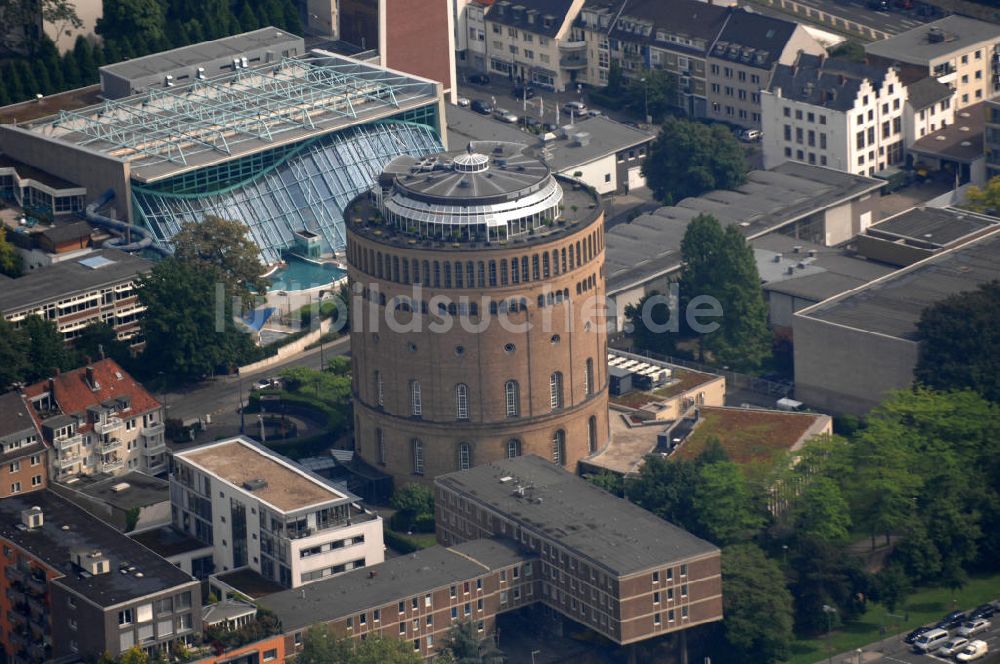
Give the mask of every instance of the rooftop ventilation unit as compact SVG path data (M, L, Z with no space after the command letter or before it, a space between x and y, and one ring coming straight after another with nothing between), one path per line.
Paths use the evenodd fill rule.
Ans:
M111 487L112 492L118 494L123 492L130 488L130 484L126 482L122 482L116 484Z
M90 575L98 575L110 573L110 561L104 557L101 551L97 550L84 551L79 550L71 552L71 562L82 569Z
M590 144L591 136L589 132L578 132L573 135L573 138L576 145L581 146L586 146Z
M37 528L42 526L44 522L44 516L40 506L34 506L29 509L21 511L21 520L24 526L29 529Z
M261 479L252 479L244 482L243 487L247 490L251 492L267 488L268 487L268 483L265 479Z
M937 27L933 27L928 29L928 41L931 43L942 43L945 39L945 35L942 29Z

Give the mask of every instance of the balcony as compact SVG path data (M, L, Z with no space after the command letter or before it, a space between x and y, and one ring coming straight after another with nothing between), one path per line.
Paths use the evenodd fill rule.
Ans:
M25 571L14 566L7 566L5 569L5 575L8 580L24 583L27 575Z
M15 582L6 590L7 597L11 600L12 604L25 603L27 600L23 584Z
M116 417L108 417L105 423L94 423L94 431L101 436L105 436L118 430L124 427L124 421Z
M64 470L71 467L77 463L82 463L86 457L82 454L78 452L75 454L61 454L54 462L57 469Z
M54 446L57 450L61 450L78 445L83 445L84 442L82 434L77 433L72 435L56 437L54 440Z
M43 578L39 578L29 573L26 577L26 582L28 593L36 596L40 596L45 594L47 590L47 581Z
M166 450L166 446L164 441L161 439L157 441L149 441L143 449L143 453L147 456L152 456L164 453Z
M109 460L102 461L101 466L101 472L111 473L120 470L124 467L124 459L115 459Z
M46 604L38 599L39 598L29 596L27 600L27 605L33 616L43 616L47 610Z
M578 40L574 41L564 41L559 44L559 51L563 54L569 55L572 54L580 54L582 55L586 53L587 43L585 40Z
M585 69L587 65L587 61L585 57L565 57L560 59L560 66L562 69L575 70Z
M108 453L120 449L122 446L122 442L116 438L112 438L101 444L101 453Z

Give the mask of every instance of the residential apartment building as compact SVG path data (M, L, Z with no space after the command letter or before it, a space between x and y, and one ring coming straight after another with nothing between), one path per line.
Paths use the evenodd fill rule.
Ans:
M285 587L293 588L354 569L383 562L384 552L381 517L363 508L356 496L336 489L327 481L246 438L238 437L174 453L171 480L171 508L174 527L213 547L213 561L217 572L248 568Z
M986 101L985 111L986 115L985 121L984 146L987 178L1000 176L1000 100Z
M544 610L534 616L543 631L568 618L622 645L722 619L720 550L539 457L528 455L442 476L435 481L438 546L387 561L371 569L356 570L309 587L272 594L259 600L259 605L277 615L285 632L285 651L290 655L302 650L304 632L314 624L328 624L338 635L359 638L378 633L413 643L413 651L430 658L443 646L453 625L472 621L482 639L494 633L497 614L527 607Z
M611 0L592 0L582 9L577 24L589 55L585 81L595 86L606 85L611 62L616 62L626 77L639 78L648 70L662 70L677 76L678 84L677 106L693 117L706 117L708 104L706 74L708 53L730 14L731 9L694 0L638 0L624 4Z
M587 67L587 47L582 31L573 27L573 22L583 5L584 0L535 0L528 6L508 0L498 0L485 11L485 32L488 72L495 76L505 76L513 82L521 82L559 91L573 88Z
M763 154L765 168L772 168L788 160L805 162L861 175L870 175L903 162L904 148L903 116L906 90L893 69L877 67L802 53L792 65L777 65L769 89L762 93Z
M140 319L145 307L139 302L136 290L136 280L151 269L153 263L143 258L113 249L102 249L78 259L62 261L44 268L37 269L14 280L0 279L0 315L17 327L27 316L36 315L53 322L66 341L70 342L81 334L84 328L96 321L105 322L116 331L118 339L136 345L142 342Z
M905 134L904 142L907 149L920 139L929 134L954 123L956 110L956 92L949 86L930 76L908 84L903 126Z
M0 394L0 498L45 488L48 480L47 462L48 452L30 406L22 394L15 392Z
M258 602L278 617L285 632L285 651L290 655L302 650L303 634L313 625L326 624L338 635L359 639L378 634L412 643L414 651L426 657L436 654L446 643L452 627L462 622L474 622L481 639L495 632L496 615L535 603L540 593L539 563L535 556L523 553L517 543L506 539L482 539L449 547L433 547L389 560L370 570L357 570L306 588L271 594Z
M457 60L461 65L481 71L485 71L487 67L487 48L485 14L488 7L492 4L492 0L453 0L455 7L455 33Z
M0 642L12 662L94 661L106 652L114 658L136 645L151 656L170 652L178 643L190 643L201 628L200 611L201 593L198 581L95 517L48 490L0 499L0 567Z
M707 56L707 118L733 123L748 128L762 128L760 92L768 88L775 64L792 65L800 52L818 56L825 55L825 49L800 24L739 9L732 9Z
M957 110L990 99L1000 90L1000 25L955 14L893 36L888 39L867 44L865 48L868 62L879 67L897 67L900 77L905 85L930 75L955 90Z
M140 470L150 475L167 470L167 451L164 438L163 410L159 402L113 360L105 359L74 371L58 374L47 380L26 387L24 393L39 421L44 440L51 448L49 459L49 476L56 481L64 482L78 476L100 473L119 475L131 470Z
M496 462L435 479L435 505L438 542L447 546L479 538L508 537L520 543L521 549L537 556L540 587L539 602L618 644L627 644L722 619L722 587L719 549L629 502L610 495L573 474L538 457L530 455Z

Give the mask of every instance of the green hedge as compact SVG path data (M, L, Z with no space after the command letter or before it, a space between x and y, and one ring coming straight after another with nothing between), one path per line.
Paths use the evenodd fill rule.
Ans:
M421 548L414 542L408 538L393 531L386 527L384 529L384 540L385 544L394 550L402 554L414 553Z

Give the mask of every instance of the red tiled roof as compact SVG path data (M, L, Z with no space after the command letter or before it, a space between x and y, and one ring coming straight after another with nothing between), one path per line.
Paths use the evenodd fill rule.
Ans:
M36 383L25 388L25 393L30 399L49 391L51 381L54 400L63 414L82 413L87 407L98 405L103 402L125 396L130 397L132 413L139 414L161 407L159 402L150 395L141 384L125 371L112 359L105 359L81 368L55 376L49 380ZM91 368L99 388L95 391L87 381L87 368Z

